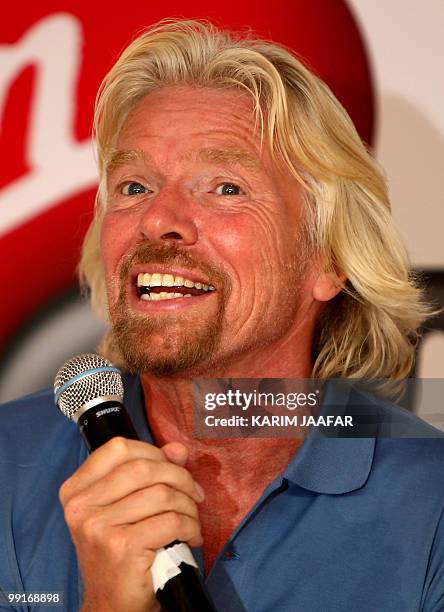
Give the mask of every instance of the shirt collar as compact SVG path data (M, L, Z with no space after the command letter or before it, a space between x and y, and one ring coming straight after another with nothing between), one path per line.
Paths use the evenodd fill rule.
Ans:
M144 402L143 391L141 382L139 376L123 375L124 389L124 404L129 414L140 439L151 444L155 444L149 427Z
M293 483L314 492L328 494L342 494L358 489L364 485L370 473L375 449L375 437L348 438L344 437L325 437L318 433L313 427L310 433L289 464L283 474L284 478ZM352 391L350 385L338 379L329 382L326 386L321 414L329 414L333 408L335 414L344 413L350 414L353 402L350 397Z

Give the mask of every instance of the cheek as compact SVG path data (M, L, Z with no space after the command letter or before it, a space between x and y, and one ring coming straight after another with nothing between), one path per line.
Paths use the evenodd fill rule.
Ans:
M256 211L252 213L244 213L234 216L228 215L217 224L213 224L212 228L213 242L222 257L236 268L241 264L252 266L251 273L256 269L261 270L264 266L268 269L278 267L282 258L288 250L291 241L289 231L271 214L267 211Z
M282 265L289 256L289 239L283 240L283 228L277 225L276 221L268 211L255 212L254 214L241 214L234 216L225 215L225 222L213 226L213 244L218 252L218 256L229 268L229 272L233 281L233 298L232 302L235 306L237 315L245 323L245 319L249 317L256 317L265 310L279 299L280 280L282 275Z
M107 214L104 218L102 226L100 240L101 250L107 276L113 274L121 257L125 252L128 242L128 238L125 231L125 227L115 215L111 214Z

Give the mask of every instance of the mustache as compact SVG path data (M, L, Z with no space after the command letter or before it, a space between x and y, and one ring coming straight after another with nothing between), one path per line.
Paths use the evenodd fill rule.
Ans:
M123 283L127 279L131 269L135 265L154 263L176 265L191 270L198 270L203 272L211 283L218 286L218 288L224 288L226 294L230 291L231 285L227 272L219 265L212 264L194 256L177 245L173 244L155 245L148 242L144 242L139 244L129 253L123 257L120 267L119 276L120 282Z

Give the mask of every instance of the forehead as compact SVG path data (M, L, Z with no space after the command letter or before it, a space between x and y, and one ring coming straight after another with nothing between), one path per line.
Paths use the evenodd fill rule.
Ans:
M146 148L133 146L138 143L167 144L171 151L177 149L177 143L181 143L181 156L193 160L197 158L209 161L233 161L242 160L253 164L256 159L262 157L267 147L262 146L262 140L257 125L253 102L248 94L236 90L184 87L166 87L147 95L132 109L123 125L117 140L117 149L129 151ZM195 147L198 143L200 151L196 152Z
M216 118L220 117L219 123L221 123L229 116L236 122L247 123L251 131L254 132L254 104L250 95L236 88L220 88L181 86L166 86L148 94L139 101L130 112L122 131L130 129L142 118L151 122L160 120L168 121L168 117L176 113L184 113L204 116L209 121L218 123Z

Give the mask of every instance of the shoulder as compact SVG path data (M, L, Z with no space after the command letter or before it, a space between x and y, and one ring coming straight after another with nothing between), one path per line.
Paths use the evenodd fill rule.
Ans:
M55 404L53 389L48 388L24 397L19 398L10 402L0 405L0 463L14 463L23 467L27 466L68 464L75 466L83 461L87 455L86 447L79 433L77 425L62 414ZM125 398L125 403L134 421L137 428L142 428L142 436L146 428L142 406L141 389L139 378L132 376L124 376Z
M0 417L2 424L7 424L12 425L22 419L33 419L37 417L47 419L59 418L63 420L63 415L59 413L54 402L54 394L51 388L47 388L26 396L21 397L0 405Z
M387 477L387 482L396 489L398 485L413 494L426 496L444 507L444 433L405 409L389 401L364 393L360 390L351 400L360 406L365 406L371 414L376 415L378 427L372 471Z
M22 398L17 399L0 406L0 463L15 463L25 467L58 462L67 449L75 447L75 451L79 455L80 443L76 425L61 414L54 404L53 393L51 389L47 389Z
M370 391L370 383L365 386L361 383L341 381L335 384L335 395L333 401L334 405L343 404L346 410L359 419L361 416L363 425L374 425L374 432L377 437L423 439L444 439L444 432L438 429L396 403L381 397ZM372 431L368 429L363 431Z

